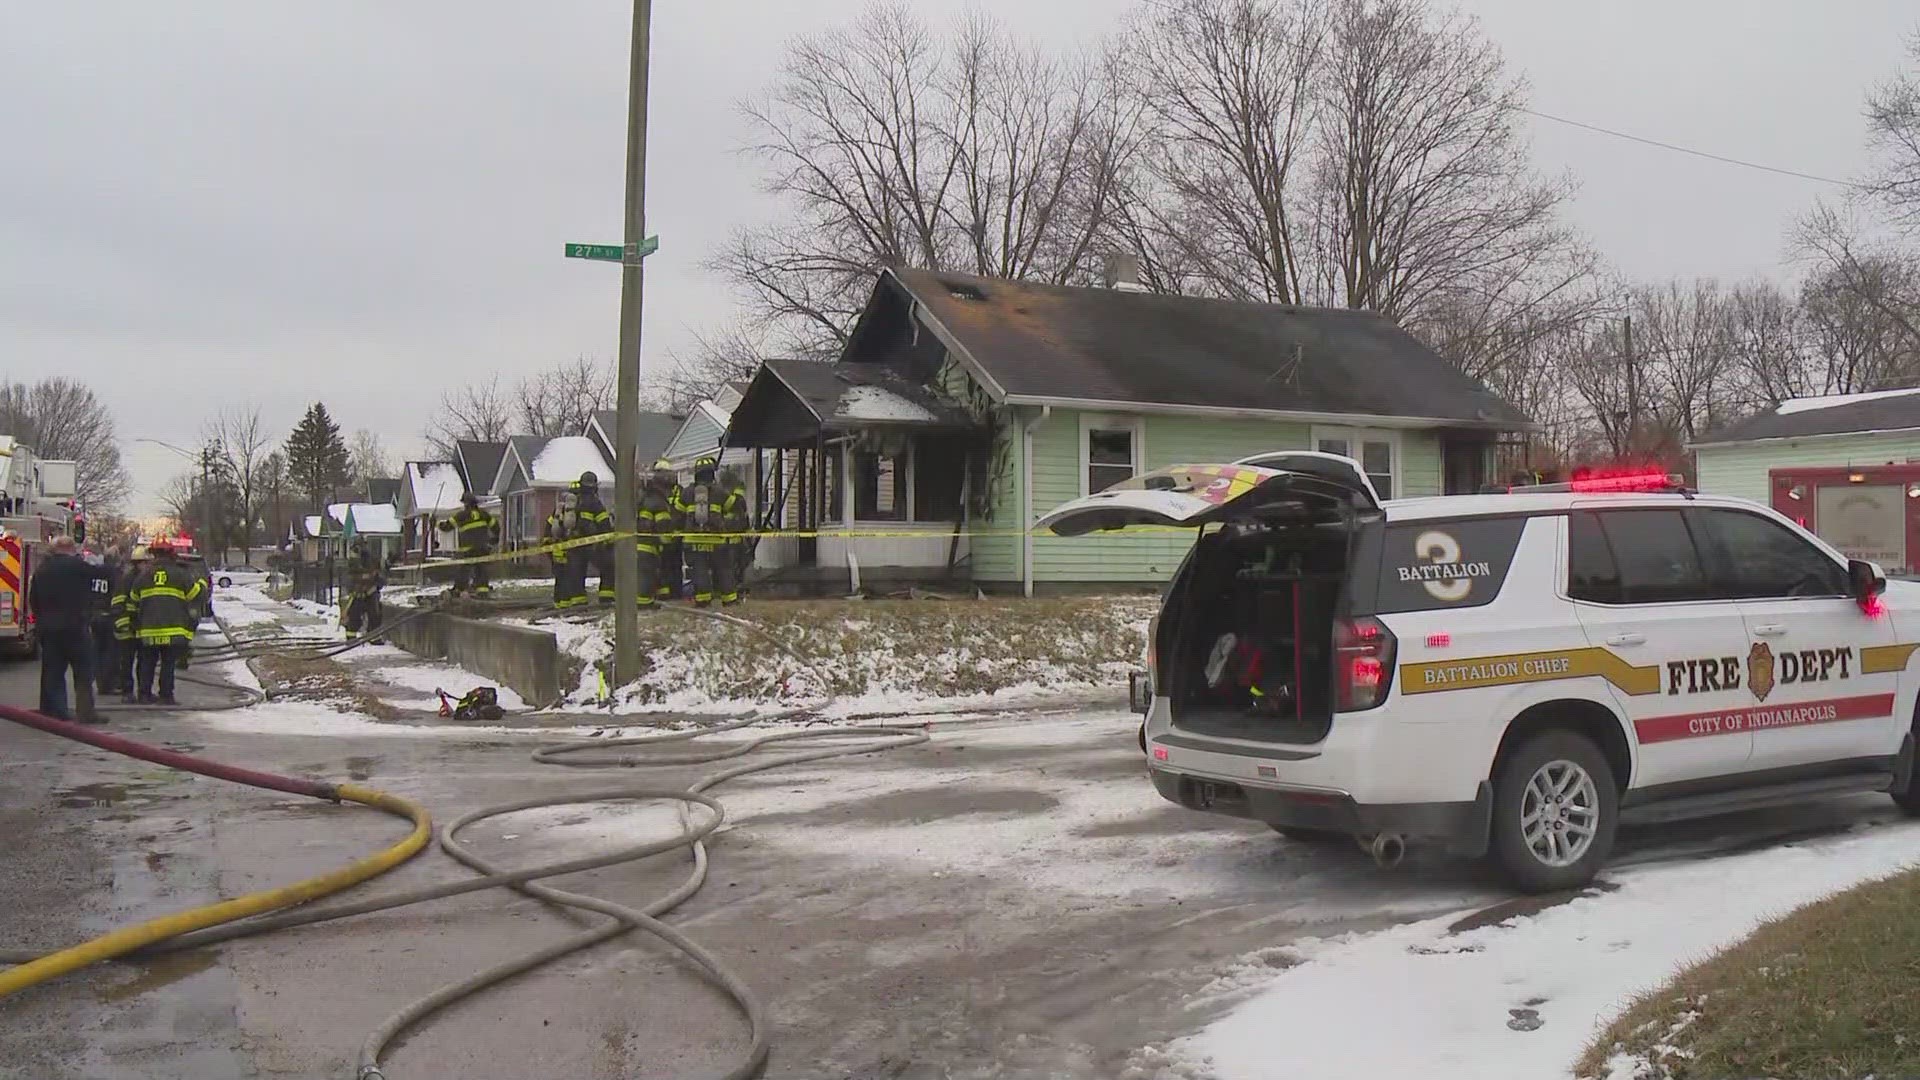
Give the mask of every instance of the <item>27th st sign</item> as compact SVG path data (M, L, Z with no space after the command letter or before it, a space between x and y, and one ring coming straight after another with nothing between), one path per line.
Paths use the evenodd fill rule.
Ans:
M648 237L641 243L634 245L620 245L569 243L565 244L565 257L619 263L636 262L659 250L659 236Z

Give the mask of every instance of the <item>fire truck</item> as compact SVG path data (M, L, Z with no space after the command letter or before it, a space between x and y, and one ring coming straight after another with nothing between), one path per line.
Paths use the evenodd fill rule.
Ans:
M0 652L33 657L38 649L32 621L26 610L27 591L40 546L69 530L75 518L76 462L44 460L12 436L0 434Z

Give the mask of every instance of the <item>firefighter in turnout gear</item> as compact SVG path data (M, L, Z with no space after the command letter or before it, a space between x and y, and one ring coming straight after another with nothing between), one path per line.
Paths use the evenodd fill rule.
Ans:
M728 572L723 585L720 576L716 575L718 597L724 606L736 604L742 599L747 569L752 553L746 534L752 527L747 491L744 482L733 467L719 469L716 482L724 496L722 503L722 515L725 531L732 535L716 554L716 559L725 562Z
M478 497L470 491L462 496L462 508L437 526L440 530L452 534L459 556L463 558L490 555L501 531L496 516L480 507ZM456 595L467 591L480 596L491 595L487 563L456 566L456 577L451 593Z
M349 634L371 634L384 623L380 594L384 584L384 575L379 561L363 543L355 543L348 572L348 604L345 614L345 628Z
M685 576L683 567L684 549L682 540L677 534L661 542L660 572L655 595L663 601L681 597ZM654 463L653 481L663 494L670 514L675 516L671 532L679 532L683 528L674 509L679 505L683 493L676 473L667 459L661 458Z
M556 610L566 610L586 603L584 579L586 554L583 548L552 552L552 561L554 577L553 605ZM572 538L572 528L577 499L571 491L559 494L555 512L546 519L543 532L543 540L548 543L561 542Z
M702 457L695 463L694 485L683 490L674 507L684 534L684 550L693 585L695 605L708 607L717 595L738 597L732 582L732 567L726 534L728 530L728 497L716 481L716 463L712 457Z
M569 528L573 537L587 537L605 535L614 531L612 516L602 502L599 492L597 475L590 470L582 473L574 485L576 505ZM602 605L612 604L616 596L613 550L610 542L577 547L568 553L582 564L575 572L580 577L583 591L585 574L590 566L597 575L596 594L598 603Z
M116 645L113 672L115 692L123 694L129 702L135 698L135 667L138 650L133 631L133 619L134 607L129 594L133 581L141 575L148 565L149 555L147 548L143 545L133 548L128 563L116 584L111 603L114 614L113 635Z
M197 623L194 604L206 590L206 580L175 559L171 542L158 539L149 545L150 565L135 577L127 593L132 610L132 630L139 649L137 672L137 702L175 705L175 668L190 646ZM153 694L156 670L158 674L158 698Z
M662 583L661 572L665 535L676 531L676 517L671 501L671 474L657 471L648 477L639 494L636 529L636 544L638 575L636 597L639 607L652 607L660 600Z

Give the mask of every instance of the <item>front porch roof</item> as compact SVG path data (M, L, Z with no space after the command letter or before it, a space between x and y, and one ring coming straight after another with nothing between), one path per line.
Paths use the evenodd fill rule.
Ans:
M882 365L784 360L766 360L734 410L724 444L729 447L774 448L810 445L820 438L869 430L927 434L964 434L982 432L985 427L956 402L934 388L906 377Z

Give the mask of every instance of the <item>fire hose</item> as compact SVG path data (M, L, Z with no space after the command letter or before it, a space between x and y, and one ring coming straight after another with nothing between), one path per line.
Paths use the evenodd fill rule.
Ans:
M778 730L727 745L667 757L605 751L679 744L798 716L801 710L747 717L695 730L541 745L531 756L538 763L574 768L626 768L700 765L733 759L779 743L822 740L858 740L722 768L684 786L630 784L528 798L469 811L442 828L439 848L481 876L315 909L281 910L346 890L405 862L425 846L431 826L424 810L405 800L356 785L334 785L256 772L169 751L20 709L0 708L0 717L139 759L272 790L356 802L411 818L415 830L400 844L326 875L138 924L47 955L0 951L0 961L21 965L0 973L0 998L101 960L143 958L356 915L385 911L485 889L509 887L550 904L604 914L610 921L435 991L399 1010L366 1038L356 1064L355 1080L387 1080L379 1059L396 1036L448 1005L517 975L639 928L684 954L733 1001L748 1026L749 1045L743 1061L721 1075L724 1080L749 1080L763 1070L771 1046L765 1007L750 987L715 955L660 919L698 893L707 879L708 857L705 841L725 820L724 806L707 792L734 778L785 766L918 745L931 738L922 726L874 725L851 728ZM584 857L506 871L462 845L457 834L472 823L528 808L625 800L665 800L681 805L679 834ZM541 884L539 880L632 861L686 847L692 867L682 883L639 909ZM745 619L691 609L686 612L742 626L798 657L792 646Z

